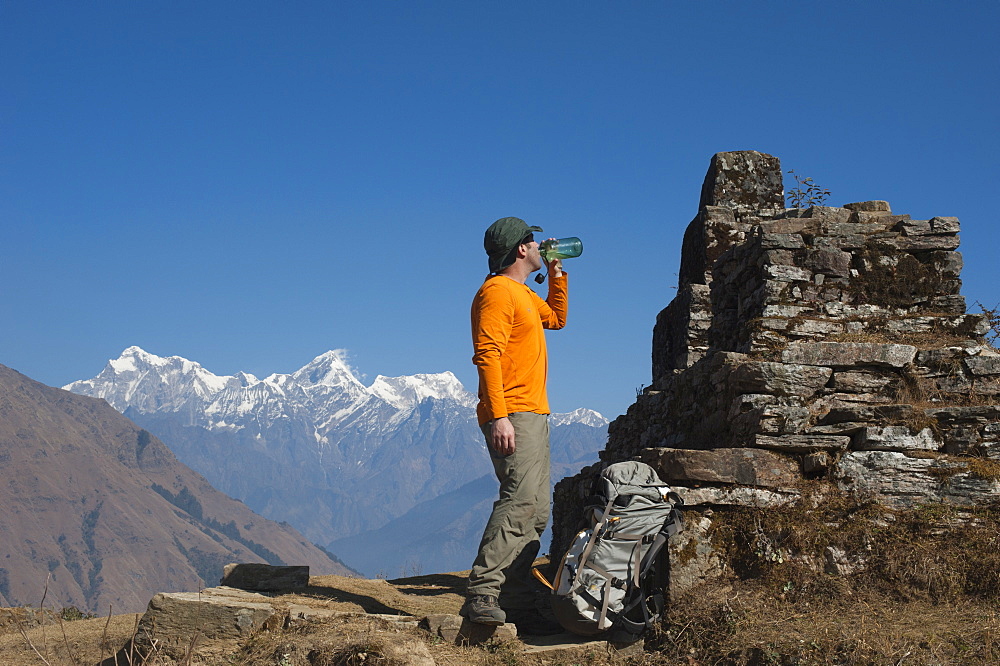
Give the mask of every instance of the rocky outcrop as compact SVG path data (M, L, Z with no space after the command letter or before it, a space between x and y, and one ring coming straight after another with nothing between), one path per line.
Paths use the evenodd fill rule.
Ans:
M652 380L625 415L612 422L602 464L637 458L649 463L684 496L689 507L772 506L795 500L810 483L821 480L845 492L872 497L890 507L910 507L931 502L974 505L1000 503L1000 421L1000 353L983 340L991 327L986 315L968 314L960 289L959 221L951 216L919 220L893 212L886 201L855 202L839 207L784 208L780 165L776 157L749 151L715 155L704 183L699 212L685 231L677 296L657 317L653 333ZM552 553L560 553L578 527L575 514L598 464L558 484ZM675 544L674 569L680 564Z

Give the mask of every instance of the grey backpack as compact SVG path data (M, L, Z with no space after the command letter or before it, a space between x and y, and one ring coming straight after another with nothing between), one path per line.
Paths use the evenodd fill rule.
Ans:
M680 509L684 502L657 475L654 469L642 462L628 461L607 466L595 479L584 508L591 527L578 533L561 561L554 583L551 598L554 615L564 628L576 634L592 636L610 631L616 641L635 640L658 620L664 608L664 593L667 562L664 546L669 538L683 527Z

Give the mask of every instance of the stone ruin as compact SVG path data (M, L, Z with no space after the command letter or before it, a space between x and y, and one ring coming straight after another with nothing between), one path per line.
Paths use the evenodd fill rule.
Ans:
M753 150L715 154L705 180L698 213L684 232L677 295L657 317L653 331L652 380L625 414L612 422L601 462L556 485L552 553L562 553L578 528L581 502L594 475L606 464L635 458L650 463L695 511L676 550L697 541L696 552L712 559L705 535L713 509L738 506L773 507L794 501L818 480L898 509L940 502L966 506L1000 503L1000 434L1000 353L986 342L992 323L989 313L968 314L960 289L959 219L950 216L919 220L892 211L886 201L866 201L835 207L786 208L779 159ZM672 562L672 591L681 591L712 572L703 557L698 570L685 577L683 562Z

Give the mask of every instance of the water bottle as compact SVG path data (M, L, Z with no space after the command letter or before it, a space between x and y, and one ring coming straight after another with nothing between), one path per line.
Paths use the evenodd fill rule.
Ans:
M543 241L539 246L539 251L544 261L547 263L553 260L558 260L577 257L581 255L583 250L582 241L577 237L570 237L561 239L547 240Z
M578 257L582 254L583 248L582 241L577 237L569 237L560 239L546 240L539 244L539 252L543 260L546 264L553 260L559 260ZM539 284L543 283L545 279L545 275L541 273L535 276L535 281Z

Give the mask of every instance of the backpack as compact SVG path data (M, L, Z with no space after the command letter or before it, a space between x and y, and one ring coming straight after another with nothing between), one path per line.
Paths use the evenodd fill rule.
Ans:
M592 636L607 632L615 642L630 642L636 640L657 622L664 609L664 591L669 563L664 546L669 538L682 528L681 498L664 483L650 466L634 460L610 465L596 477L583 509L592 527L578 533L563 558L552 586L551 603L555 617L565 629L579 635Z

